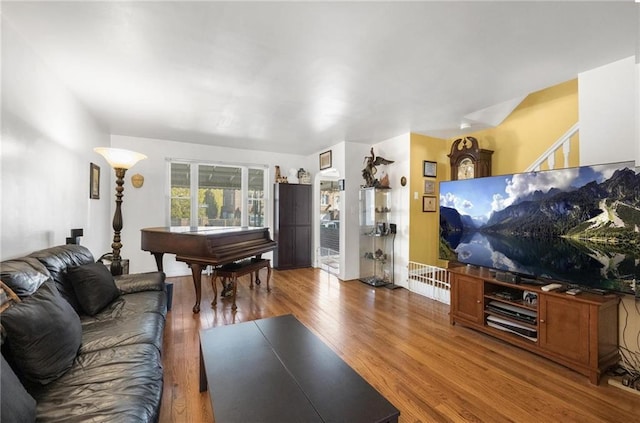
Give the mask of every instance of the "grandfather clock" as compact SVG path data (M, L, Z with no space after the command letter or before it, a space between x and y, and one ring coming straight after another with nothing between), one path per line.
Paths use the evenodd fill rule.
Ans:
M452 145L451 152L448 156L450 158L451 174L451 180L458 180L479 177L491 176L491 159L493 152L492 150L480 149L476 138L472 137L463 137L454 141Z

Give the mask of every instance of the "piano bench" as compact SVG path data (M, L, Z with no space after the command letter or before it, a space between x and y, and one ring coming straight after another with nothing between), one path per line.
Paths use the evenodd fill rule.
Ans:
M270 286L271 268L269 259L261 259L253 258L228 264L214 268L211 280L212 288L214 293L211 305L215 307L217 303L217 294L216 280L219 276L224 290L224 280L228 278L231 280L233 301L232 310L236 310L237 278L245 275L250 274L250 289L253 289L253 278L255 272L255 281L256 285L260 285L259 270L263 268L267 268L267 292L271 291Z

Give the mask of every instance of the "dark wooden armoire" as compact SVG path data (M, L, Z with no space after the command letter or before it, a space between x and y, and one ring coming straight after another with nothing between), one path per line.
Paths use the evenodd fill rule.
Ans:
M273 254L273 267L280 270L307 267L311 267L312 253L312 247L311 243L312 237L312 185L300 184L284 184L276 183L274 187L274 239L279 244Z

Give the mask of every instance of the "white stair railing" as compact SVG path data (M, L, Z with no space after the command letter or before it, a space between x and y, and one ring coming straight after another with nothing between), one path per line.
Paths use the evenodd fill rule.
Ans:
M564 162L562 168L569 167L569 155L571 148L571 143L570 143L572 136L579 131L579 122L577 122L551 146L531 165L524 172L539 171L541 168L542 164L547 163L548 169L555 169L555 160L556 152L562 147Z

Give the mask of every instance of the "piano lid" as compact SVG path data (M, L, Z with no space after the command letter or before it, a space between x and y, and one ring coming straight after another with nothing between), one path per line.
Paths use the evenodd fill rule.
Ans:
M182 257L200 258L202 260L209 260L211 264L221 264L270 251L276 248L277 243L270 238L268 227L183 227L165 227L145 228L141 229L141 249L155 254L172 253Z
M208 226L197 227L191 226L172 226L170 227L161 227L143 228L142 231L152 232L171 233L202 235L212 234L213 235L225 233L249 232L254 231L261 232L265 231L266 227L252 227L242 226L244 227Z

